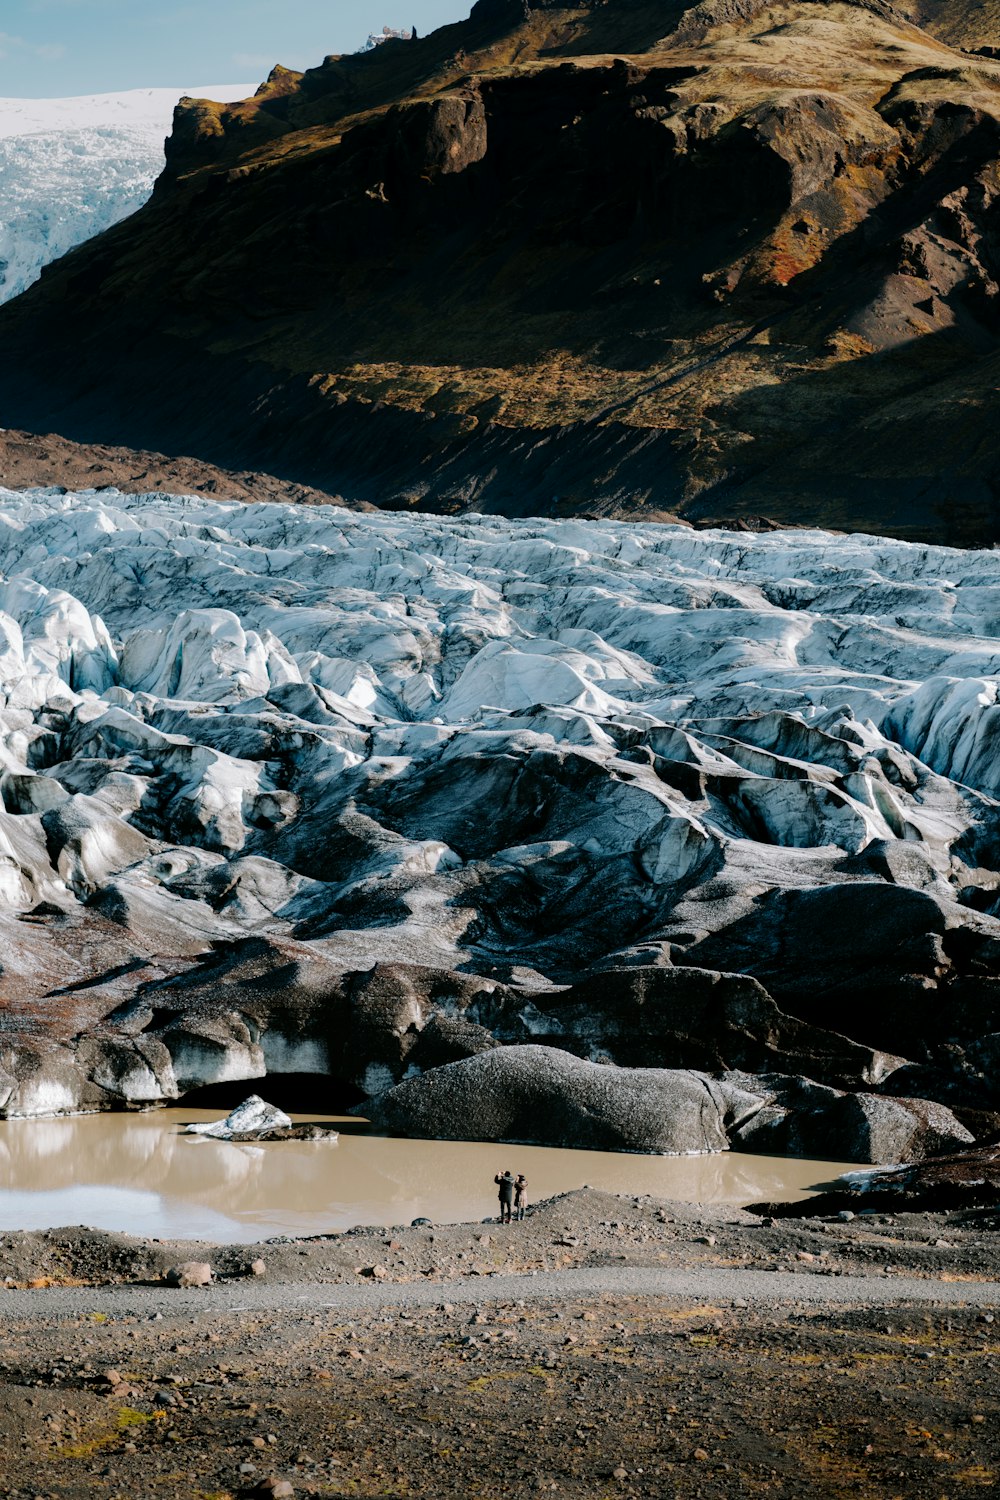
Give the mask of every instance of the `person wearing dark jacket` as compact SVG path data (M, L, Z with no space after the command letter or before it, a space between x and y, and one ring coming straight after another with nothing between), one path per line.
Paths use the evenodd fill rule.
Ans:
M511 1223L515 1183L512 1173L508 1170L501 1173L496 1174L494 1180L499 1189L498 1195L500 1207L500 1223Z

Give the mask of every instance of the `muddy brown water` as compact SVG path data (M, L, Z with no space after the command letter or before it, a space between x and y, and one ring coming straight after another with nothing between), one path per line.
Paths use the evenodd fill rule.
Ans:
M421 1215L442 1223L480 1220L495 1211L494 1172L507 1168L527 1174L532 1201L583 1186L697 1202L733 1202L805 1198L825 1187L851 1164L728 1153L708 1156L667 1157L473 1143L396 1139L371 1134L358 1119L317 1115L292 1117L335 1124L342 1131L338 1141L239 1144L184 1135L187 1121L220 1119L220 1111L173 1109L142 1114L113 1114L0 1122L0 1231L80 1225L150 1237L249 1242L281 1234L298 1236L340 1230L359 1224L404 1224Z

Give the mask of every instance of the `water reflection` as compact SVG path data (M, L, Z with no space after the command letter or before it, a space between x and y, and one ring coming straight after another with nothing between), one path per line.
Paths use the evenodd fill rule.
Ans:
M73 1223L149 1236L248 1241L276 1233L306 1234L346 1228L359 1223L400 1224L422 1214L439 1222L477 1220L494 1212L493 1173L508 1166L528 1175L532 1201L587 1184L602 1189L705 1202L745 1202L806 1197L852 1165L726 1153L713 1156L669 1158L540 1148L392 1139L359 1132L353 1118L337 1142L289 1142L257 1146L184 1136L187 1121L218 1119L218 1111L176 1109L143 1115L99 1115L65 1119L0 1122L0 1229L45 1228Z

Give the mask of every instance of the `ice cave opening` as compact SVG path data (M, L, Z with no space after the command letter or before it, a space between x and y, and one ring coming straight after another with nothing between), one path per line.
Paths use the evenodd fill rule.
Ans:
M336 1074L291 1073L268 1073L265 1077L245 1080L233 1080L203 1085L185 1092L173 1107L183 1110L208 1109L228 1113L251 1094L258 1093L269 1103L290 1114L342 1115L365 1098L364 1093L348 1080Z

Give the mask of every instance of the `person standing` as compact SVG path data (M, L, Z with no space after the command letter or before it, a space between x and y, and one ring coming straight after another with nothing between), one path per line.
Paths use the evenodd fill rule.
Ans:
M524 1173L519 1173L515 1179L514 1190L514 1202L515 1218L519 1221L524 1219L527 1202L527 1182Z
M496 1174L494 1180L499 1189L500 1219L501 1224L511 1222L515 1184L511 1171L507 1170L502 1173Z

